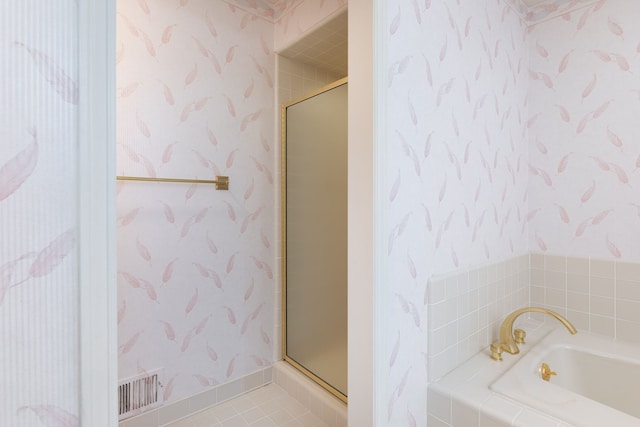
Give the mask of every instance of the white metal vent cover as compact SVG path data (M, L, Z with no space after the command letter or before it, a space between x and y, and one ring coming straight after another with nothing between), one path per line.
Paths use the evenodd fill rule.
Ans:
M158 407L163 405L163 401L162 390L164 386L163 369L158 369L119 381L118 389L118 409L119 421Z

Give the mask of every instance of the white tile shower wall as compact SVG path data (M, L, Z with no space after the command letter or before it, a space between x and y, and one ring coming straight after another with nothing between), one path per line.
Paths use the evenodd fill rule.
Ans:
M278 107L277 116L277 141L279 147L281 143L281 106L290 101L296 99L331 83L342 77L310 65L277 55L276 59L277 65L277 88L278 94L277 103ZM281 288L281 275L280 268L282 261L280 252L278 252L274 278L277 284L274 307L274 313L280 313L282 297ZM280 248L282 244L280 240L280 201L278 200L276 207L277 229L275 247ZM274 342L281 342L281 335L282 325L281 316L276 316L275 323ZM274 346L274 360L279 360L282 356L279 346ZM279 156L276 162L276 170L280 170L280 161Z
M277 66L278 116L277 125L278 144L281 144L281 106L333 82L344 76L338 76L330 72L311 65L302 63L277 54L276 60ZM280 314L282 297L281 288L281 276L280 267L283 260L278 252L274 277L277 284L274 312ZM281 234L279 231L281 214L279 210L280 202L276 202L277 234L277 239L275 247L280 248L282 243L280 239ZM282 327L281 316L276 316L276 330L274 334L274 342L281 342L281 333ZM277 345L274 349L274 360L278 360L282 357L280 349ZM278 155L276 170L280 169L280 160ZM299 36L304 37L305 33Z
M188 397L142 414L125 420L119 423L119 427L160 427L174 422L183 418L191 416L199 412L218 404L237 397L250 391L263 386L272 382L273 378L272 368L269 367L224 384L213 387Z
M282 56L278 56L278 82L279 104L287 103L289 101L296 99L331 83L345 76L341 76L321 69L308 64L305 64Z
M428 284L429 313L428 334L428 373L430 381L436 380L489 345L496 337L501 323L505 316L514 310L529 305L529 255L522 255L504 261L443 276L433 277Z
M533 253L531 257L531 304L547 307L567 317L578 329L613 337L632 342L640 343L640 264L628 262L590 258L571 257L537 253ZM542 321L543 317L535 315Z

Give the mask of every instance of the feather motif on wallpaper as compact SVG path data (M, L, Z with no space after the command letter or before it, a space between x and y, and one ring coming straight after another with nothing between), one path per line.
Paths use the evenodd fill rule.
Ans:
M18 417L24 412L30 412L36 415L45 427L78 427L80 424L77 416L59 407L52 405L32 405L28 406L23 406L17 409Z
M75 250L76 244L76 229L71 229L61 234L46 247L40 251L35 260L32 264L29 271L30 276L35 278L44 276L50 273L68 256Z
M41 74L49 85L59 95L61 99L70 104L78 105L78 86L76 81L67 75L66 71L57 63L55 59L44 53L19 41L15 41L15 45L27 51Z
M0 168L0 202L7 198L19 189L34 171L38 162L38 150L37 132L34 128L31 132L32 138L32 142L25 148Z

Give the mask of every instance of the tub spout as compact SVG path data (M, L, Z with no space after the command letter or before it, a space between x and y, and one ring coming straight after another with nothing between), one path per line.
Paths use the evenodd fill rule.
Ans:
M491 344L491 357L496 360L502 360L501 352L505 351L511 354L518 354L519 350L517 343L524 343L524 331L520 330L515 330L515 339L514 336L513 326L517 317L528 312L537 312L550 315L560 321L567 329L572 334L576 334L577 330L567 319L554 311L538 307L527 307L515 311L506 317L501 326L499 336L499 341L495 342Z

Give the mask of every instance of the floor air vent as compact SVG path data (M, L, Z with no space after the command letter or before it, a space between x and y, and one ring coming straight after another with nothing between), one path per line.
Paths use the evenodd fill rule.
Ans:
M158 407L162 405L162 391L163 385L162 370L160 369L123 380L119 382L118 391L119 421Z

